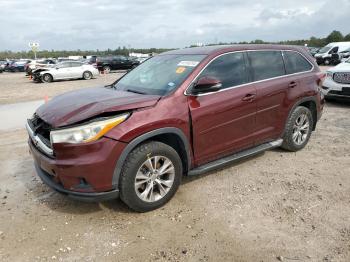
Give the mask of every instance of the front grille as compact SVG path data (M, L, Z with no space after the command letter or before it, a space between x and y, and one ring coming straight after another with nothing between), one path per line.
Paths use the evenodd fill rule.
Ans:
M336 72L338 73L334 73L333 78L334 81L338 83L345 84L350 84L350 72Z
M32 131L33 129L34 134L38 136L42 141L44 144L50 148L51 148L50 137L50 132L52 128L51 125L50 125L42 120L38 115L34 114L33 119L32 117L29 121Z

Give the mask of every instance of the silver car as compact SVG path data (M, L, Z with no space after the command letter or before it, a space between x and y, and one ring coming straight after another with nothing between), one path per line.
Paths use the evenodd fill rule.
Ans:
M82 63L77 61L65 61L51 66L35 70L33 73L33 80L40 80L43 82L51 82L56 80L71 79L87 79L85 80L91 79L99 74L98 69L91 65Z

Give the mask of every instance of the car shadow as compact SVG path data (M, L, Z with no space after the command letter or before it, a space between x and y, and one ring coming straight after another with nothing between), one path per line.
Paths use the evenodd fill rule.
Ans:
M350 106L350 99L348 100L327 99L326 104L326 106L342 108L349 108Z

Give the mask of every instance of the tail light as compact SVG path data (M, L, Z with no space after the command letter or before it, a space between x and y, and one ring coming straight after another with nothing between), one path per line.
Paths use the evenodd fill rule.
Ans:
M93 67L97 69L98 67L97 68L97 63L95 63L91 65L93 66Z
M323 82L324 78L325 80L326 74L326 73L321 72L317 74L317 81L316 79L317 84L321 89Z

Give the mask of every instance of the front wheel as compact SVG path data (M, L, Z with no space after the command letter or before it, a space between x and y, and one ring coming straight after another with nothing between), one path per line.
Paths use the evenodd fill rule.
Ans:
M313 118L310 110L303 106L298 106L292 113L289 118L287 123L285 132L283 137L283 141L282 148L286 149L286 150L295 152L305 147L310 138L312 130L313 124Z
M103 66L103 71L105 74L109 74L111 71L111 67L106 65L107 66Z
M89 71L85 71L83 74L83 79L88 80L92 79L92 73Z
M134 149L128 156L123 166L120 181L120 197L130 208L138 212L147 212L158 208L162 206L170 200L176 192L180 184L182 176L182 163L180 158L176 151L171 147L161 142L152 141L141 145Z
M49 83L53 81L53 79L52 75L51 75L47 73L43 75L42 78L42 82L47 83Z
M325 65L330 65L331 63L332 62L328 59L325 59L324 62Z

